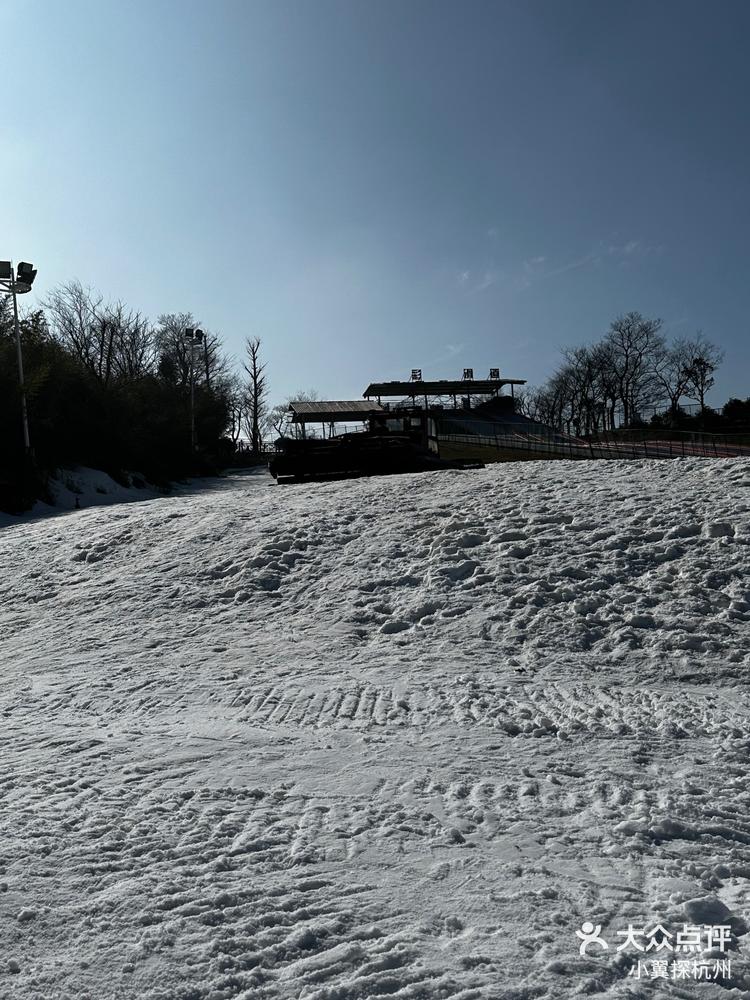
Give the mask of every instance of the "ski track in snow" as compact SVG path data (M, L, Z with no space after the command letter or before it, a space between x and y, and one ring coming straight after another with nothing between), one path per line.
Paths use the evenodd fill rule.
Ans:
M264 475L234 476L202 492L82 511L0 530L5 575L0 587L3 669L0 709L5 738L0 783L0 995L18 998L188 1000L352 1000L373 997L531 1000L579 995L638 997L750 997L750 969L740 949L732 953L734 993L710 984L635 981L612 955L579 957L575 930L587 919L614 933L628 924L682 923L684 900L718 894L738 919L746 916L750 868L750 690L749 463L746 459L657 462L518 463L477 470L278 487Z

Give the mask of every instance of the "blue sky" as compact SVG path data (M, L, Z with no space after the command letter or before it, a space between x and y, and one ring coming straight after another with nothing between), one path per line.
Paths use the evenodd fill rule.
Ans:
M299 388L315 388L326 398L358 397L369 380L406 377L415 366L431 377L454 377L470 365L478 376L492 366L536 384L552 372L560 347L596 340L616 315L633 309L663 318L668 334L703 332L727 351L712 402L750 394L748 235L750 227L749 3L741 2L538 0L447 2L440 0L216 0L89 0L0 0L5 80L14 101L0 120L3 256L33 260L39 268L38 293L73 276L148 313L191 310L239 356L245 335L262 337L274 402Z

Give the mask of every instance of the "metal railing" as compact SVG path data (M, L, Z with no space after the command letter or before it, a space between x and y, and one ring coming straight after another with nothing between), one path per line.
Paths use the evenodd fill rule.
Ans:
M505 452L517 453L518 457L577 460L668 459L694 457L724 458L750 456L750 443L732 440L730 436L685 432L645 433L637 437L635 432L629 432L627 436L607 433L588 438L579 438L536 425L531 432L500 425L490 434L484 425L478 433L450 428L438 432L438 443L490 449L498 453Z

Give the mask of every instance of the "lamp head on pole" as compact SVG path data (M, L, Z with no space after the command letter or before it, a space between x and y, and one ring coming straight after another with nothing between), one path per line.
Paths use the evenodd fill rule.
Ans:
M37 275L37 271L32 264L25 262L20 262L16 268L16 282L25 285L30 289Z
M20 294L25 293L30 291L36 277L37 271L32 264L26 262L22 262L17 265L14 276L12 261L0 261L0 281L8 291Z

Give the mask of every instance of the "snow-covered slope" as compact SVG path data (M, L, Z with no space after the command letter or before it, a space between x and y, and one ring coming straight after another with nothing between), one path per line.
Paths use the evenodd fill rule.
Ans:
M0 528L19 524L32 519L55 515L72 510L153 498L160 495L160 491L136 474L124 474L129 485L122 485L105 472L83 466L58 470L47 482L50 503L37 501L28 513L17 515L0 512Z
M750 723L749 461L688 460L656 463L528 463L457 472L281 487L262 474L235 477L202 491L19 524L0 531L3 755L0 771L0 996L212 1000L223 998L511 998L593 996L732 996L717 984L628 977L634 953L615 953L616 930L659 923L670 929L703 913L730 921L741 947L722 986L750 991L742 947L750 872L748 758ZM580 957L576 932L586 920L602 927L612 946Z

